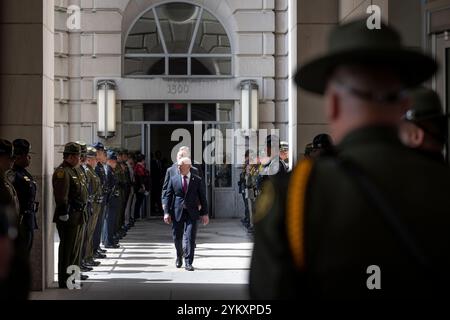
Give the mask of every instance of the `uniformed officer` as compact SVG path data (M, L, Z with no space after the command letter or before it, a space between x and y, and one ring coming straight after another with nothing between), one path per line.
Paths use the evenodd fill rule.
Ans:
M13 177L10 171L11 167L13 163L13 146L11 142L4 139L0 139L0 204L4 206L5 210L9 213L9 216L13 216L15 220L13 225L17 225L19 221L19 204L16 191L14 187L11 182Z
M271 176L277 174L283 174L287 173L287 168L284 162L280 157L280 140L278 136L274 135L269 135L266 139L266 154L269 158L263 166L262 175Z
M448 139L448 121L449 115L444 113L440 98L436 92L430 89L423 87L411 90L410 95L412 104L406 113L400 129L400 138L404 144L416 150L422 154L443 164L445 163L443 152L444 147Z
M0 215L3 215L3 219L8 220L4 223L8 226L8 239L4 239L3 244L13 246L9 248L11 250L10 271L6 280L5 279L4 287L7 293L7 298L13 300L19 300L27 299L30 287L31 277L29 267L28 251L25 247L22 239L18 237L19 230L20 214L19 203L16 191L12 183L14 179L14 173L10 170L13 163L13 146L11 142L4 139L0 139ZM0 259L5 259L8 257L3 255Z
M76 141L76 143L80 145L80 160L79 165L75 168L79 176L82 183L83 190L86 194L86 201L84 205L83 225L80 228L76 248L78 252L79 258L79 264L81 271L86 272L91 271L94 269L86 265L84 259L85 254L86 236L87 238L86 232L89 221L92 213L89 209L90 209L89 203L91 202L91 189L90 182L87 173L86 163L87 145L84 141Z
M58 283L60 288L67 288L66 282L68 277L67 268L72 265L79 265L79 234L84 222L85 207L87 200L87 196L77 167L79 166L81 149L79 144L71 142L65 145L63 153L63 161L57 168L54 173L52 178L55 203L55 211L53 220L56 224L60 240L58 260Z
M408 102L403 93L405 88L416 86L432 76L437 68L436 63L425 54L404 48L397 32L383 23L380 29L369 30L364 19L340 25L331 33L328 53L303 65L296 75L296 82L303 89L323 95L331 134L337 144L338 154L300 162L289 177L275 179L266 184L258 202L255 220L255 241L250 274L250 292L252 298L334 299L397 298L422 298L442 294L447 287L448 278L445 274L450 266L450 242L444 240L450 229L450 197L450 170L402 145L398 137L398 128L402 113Z
M250 213L249 209L248 196L246 182L247 171L250 165L250 159L249 161L250 154L250 150L246 150L244 163L242 167L242 170L240 174L238 183L239 191L239 192L242 196L244 204L244 217L241 221L243 225L247 228L250 226Z
M99 177L101 182L103 199L101 206L100 212L95 229L93 239L94 259L101 259L106 258L106 250L101 248L100 244L102 240L102 236L104 233L104 229L106 213L107 205L110 191L108 187L107 180L107 166L106 162L107 160L105 148L101 142L98 142L92 146L97 150L97 155L96 159L97 163L94 168L96 173Z
M283 167L282 172L283 170L286 174L289 170L288 160L289 156L289 146L288 142L284 141L281 141L280 144L280 163Z
M309 155L312 158L317 158L321 156L333 153L333 144L331 136L327 134L320 134L316 136L315 136L312 143L312 149Z
M115 249L120 247L118 243L118 240L115 236L116 227L118 211L120 207L120 196L119 183L117 175L114 170L117 166L117 156L116 152L112 150L108 150L107 155L107 177L106 179L108 187L110 191L108 199L107 211L106 216L106 225L104 244L105 248Z
M124 201L125 207L124 212L123 231L125 235L128 230L129 228L130 216L131 216L130 207L128 206L132 188L131 175L130 169L128 165L128 150L126 149L121 149L120 155L120 159L121 159L120 163L125 175Z
M311 153L313 150L313 145L312 143L308 143L305 147L304 156L305 158L309 158L311 157Z
M87 147L86 162L86 173L90 182L89 190L90 194L90 201L88 205L89 210L91 214L87 227L86 238L85 256L84 260L86 265L91 267L93 266L97 266L101 263L94 260L94 253L93 242L94 234L95 230L102 206L103 198L103 191L100 178L96 173L94 168L97 164L96 157L97 150L91 146Z
M115 230L115 238L118 240L122 239L126 234L124 227L125 221L126 198L127 184L126 174L122 162L122 156L118 156L123 154L120 149L113 150L115 151L117 155L117 164L114 170L118 183L119 197L119 204L117 212L117 216Z
M20 208L19 223L19 233L21 240L30 252L33 244L34 232L37 228L37 224L36 215L38 211L39 204L36 200L37 185L32 175L28 172L26 168L29 167L31 159L31 147L29 142L24 139L17 139L13 141L15 161L12 170L14 174L12 183L17 193Z

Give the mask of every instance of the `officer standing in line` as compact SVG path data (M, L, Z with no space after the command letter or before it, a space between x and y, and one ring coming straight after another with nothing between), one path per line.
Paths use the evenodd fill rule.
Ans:
M246 150L244 163L242 167L242 170L240 174L238 183L239 191L239 192L242 196L242 197L244 204L244 218L240 220L244 226L244 227L248 228L250 225L250 215L248 199L248 193L247 191L248 189L246 185L246 180L247 172L249 169L250 164L249 163L249 156L250 150Z
M76 168L79 166L81 149L77 143L71 142L65 145L63 153L63 162L58 166L53 175L52 179L54 196L56 205L53 221L56 225L60 239L58 261L58 283L60 288L67 288L66 282L68 277L67 268L72 265L79 265L79 251L77 248L78 237L82 226L84 222L85 206L87 199L87 195L82 184L79 173ZM83 275L82 280L86 280L86 276Z
M8 216L14 217L14 221L11 221L12 225L18 225L19 219L19 203L16 191L14 187L11 182L13 176L10 171L13 163L13 146L11 142L4 139L0 139L0 204L4 206L5 210L11 214Z
M106 250L102 249L100 245L102 241L102 236L104 233L104 229L106 217L106 213L108 200L109 196L109 190L107 182L107 178L106 153L104 145L100 141L92 146L97 150L96 165L94 168L96 173L99 177L101 182L103 199L99 215L95 229L94 234L93 241L94 259L102 259L106 258Z
M93 242L94 234L98 219L100 215L100 211L102 207L103 197L103 191L100 178L96 173L94 168L97 164L96 157L97 150L91 146L87 147L86 162L86 173L88 176L90 183L90 196L89 209L91 212L91 216L88 223L86 235L87 233L85 252L85 266L91 267L100 265L100 262L94 260L94 255Z
M280 165L284 166L283 167L282 171L286 173L289 171L289 165L288 161L289 153L289 146L288 142L284 141L281 141L280 144Z
M112 249L119 248L118 239L114 237L116 229L117 218L118 212L120 205L120 196L119 183L115 169L117 166L117 156L116 152L112 150L108 150L107 155L107 180L108 190L110 190L108 201L106 217L106 223L104 243L105 248Z
M400 129L400 138L405 145L416 150L422 154L443 164L446 164L443 154L443 150L445 145L448 140L448 121L449 115L444 113L440 98L436 92L430 89L423 87L411 90L410 95L412 104L404 117Z
M85 142L79 141L75 142L80 145L80 159L79 166L76 167L76 169L82 182L83 189L86 194L86 201L84 205L84 214L83 225L80 227L76 249L78 252L79 258L79 262L80 270L84 272L92 271L93 269L90 267L85 265L84 261L86 234L87 225L89 221L91 214L89 210L90 194L91 196L90 187L90 182L86 172L86 160L87 146Z
M317 158L321 156L328 155L332 154L334 152L332 138L327 134L320 134L316 136L315 136L312 143L312 149L310 153L310 157L313 158Z
M125 220L126 199L125 197L126 193L127 183L125 172L122 163L122 156L118 156L121 154L121 149L115 150L117 156L117 163L116 167L114 171L116 175L118 180L119 200L119 205L116 224L115 238L118 240L122 239L126 234L126 232L124 228Z
M125 175L125 194L124 201L125 207L124 212L125 210L124 217L124 223L123 228L126 233L129 229L130 215L131 217L130 209L128 205L129 204L129 200L131 193L132 185L130 169L128 165L128 150L126 149L122 149L121 152L121 165Z
M258 157L256 157L254 153L250 149L249 156L249 164L247 167L245 179L246 193L247 201L248 201L250 216L249 214L250 219L247 228L248 232L252 233L254 226L253 219L254 221L255 207L256 201L260 191L258 188L258 182L261 176L260 173L262 169L262 165Z
M32 175L25 169L30 166L31 156L30 158L31 148L30 143L24 139L17 139L13 141L15 161L12 170L14 174L12 183L17 193L20 208L19 235L27 249L31 251L33 243L34 231L37 227L36 214L38 211L39 204L36 200L37 185Z
M8 221L4 223L8 226L8 235L9 239L4 239L3 244L12 245L10 270L8 276L3 285L7 293L8 299L15 300L22 300L27 299L30 287L31 279L28 260L28 251L21 240L18 236L20 211L18 197L15 189L11 182L14 180L14 173L10 170L13 163L13 146L11 142L0 138L0 214L4 214L4 219Z
M255 220L255 241L250 274L250 295L256 299L362 299L383 298L387 299L448 297L448 278L445 274L450 267L450 242L444 240L450 229L450 199L450 169L405 147L399 140L398 131L402 114L409 103L403 89L415 87L430 78L437 69L436 62L425 54L403 47L398 32L382 23L381 29L368 30L365 19L340 25L331 33L328 53L303 65L295 77L297 84L305 90L324 95L325 106L331 133L337 144L337 154L300 162L290 176L278 177L266 184L258 202Z

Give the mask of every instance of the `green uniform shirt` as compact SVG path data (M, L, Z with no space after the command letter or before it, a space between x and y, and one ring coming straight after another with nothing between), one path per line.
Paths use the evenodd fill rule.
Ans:
M316 161L306 176L294 173L285 177L277 177L266 185L257 207L254 248L250 279L251 298L323 298L327 299L358 298L424 298L436 293L436 288L445 288L445 273L450 265L450 241L448 236L450 228L450 170L445 166L404 147L398 139L395 129L380 127L358 129L350 134L340 143L337 157L325 157ZM408 230L417 245L423 251L435 271L424 270L410 254L396 232L388 225L380 212L366 194L337 163L336 159L348 159L362 169L367 177L382 193L395 210L403 228ZM381 290L369 290L367 283L370 276L367 269L371 266L379 266L381 278Z
M60 216L69 215L69 220L67 223L74 225L82 225L85 221L85 213L88 193L83 176L78 167L72 167L64 161L55 171L52 178L54 196L56 205L55 207L54 222L61 222L59 219Z

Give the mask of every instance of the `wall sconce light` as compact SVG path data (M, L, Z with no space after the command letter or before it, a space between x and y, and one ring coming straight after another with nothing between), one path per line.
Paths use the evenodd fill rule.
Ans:
M241 93L241 125L243 130L258 130L259 126L259 116L258 85L255 80L245 80L240 83Z
M98 136L107 139L112 137L115 135L116 127L116 93L115 91L116 87L116 83L112 80L101 80L97 82L97 97L98 119Z

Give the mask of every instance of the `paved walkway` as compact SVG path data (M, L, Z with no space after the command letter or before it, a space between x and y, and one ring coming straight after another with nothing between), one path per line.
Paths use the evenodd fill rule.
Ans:
M171 228L159 220L148 220L136 223L134 227L122 241L120 249L108 249L107 259L101 260L101 266L95 267L93 272L86 273L91 278L84 283L81 290L50 289L43 292L33 292L30 299L160 299L164 300L175 299L247 299L247 288L252 242L250 238L238 220L212 220L208 226L199 226L197 238L197 246L194 263L195 271L191 272L175 268L175 251L171 236Z

